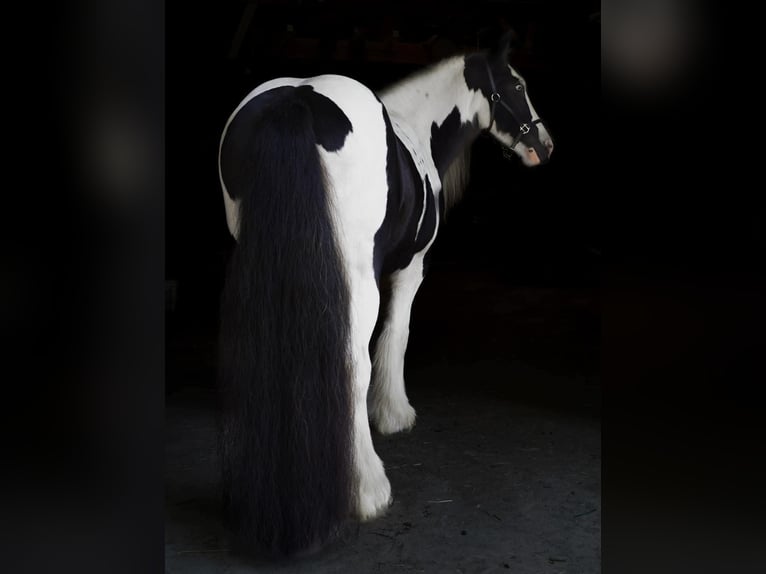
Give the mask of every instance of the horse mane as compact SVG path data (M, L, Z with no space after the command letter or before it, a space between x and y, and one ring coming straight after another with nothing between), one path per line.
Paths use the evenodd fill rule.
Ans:
M461 200L469 182L470 178L470 170L471 146L467 146L464 151L457 156L445 174L442 183L442 193L444 198L445 208L445 216L448 211Z
M378 95L385 103L386 107L405 116L404 111L412 99L411 92L419 86L421 81L437 71L450 65L456 65L456 62L465 58L466 54L461 53L436 61L425 67L411 73L391 84L381 89Z
M440 69L453 64L458 60L463 60L470 52L460 53L451 55L436 62L411 74L382 89L379 94L388 109L401 115L406 115L401 108L406 108L408 103L411 98L410 91L418 86L418 80L426 77ZM470 168L471 146L469 146L456 157L443 177L442 190L445 206L445 213L461 200L470 178Z

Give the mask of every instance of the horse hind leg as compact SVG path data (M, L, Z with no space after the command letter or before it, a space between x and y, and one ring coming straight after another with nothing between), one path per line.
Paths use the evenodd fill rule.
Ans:
M410 314L414 297L423 279L423 258L417 254L409 266L392 274L391 279L392 293L382 329L375 348L373 369L374 375L369 404L372 421L380 433L386 435L410 429L415 424L416 416L415 410L410 404L405 390L404 375L404 359L408 341Z
M371 268L368 273L357 273L349 277L351 296L351 338L350 351L354 368L352 401L353 399L354 461L356 492L355 501L356 515L363 520L369 520L383 514L391 502L391 487L382 462L374 449L368 417L367 402L367 394L371 377L371 362L369 352L369 343L376 321L379 302L379 293Z

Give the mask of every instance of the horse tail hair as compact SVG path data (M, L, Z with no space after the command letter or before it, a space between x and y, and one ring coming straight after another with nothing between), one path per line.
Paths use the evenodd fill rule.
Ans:
M304 101L290 93L257 113L234 118L223 141L238 130L240 144L236 157L240 172L233 179L237 188L228 192L240 200L238 240L230 258L222 295L219 349L219 380L222 396L220 446L224 514L238 551L286 556L316 551L336 536L350 511L352 496L352 401L348 343L350 297L335 231L324 169L316 144L311 111Z

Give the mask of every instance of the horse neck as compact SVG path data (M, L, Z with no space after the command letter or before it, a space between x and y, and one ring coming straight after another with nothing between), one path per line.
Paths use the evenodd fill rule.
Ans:
M465 56L457 56L439 63L384 90L380 97L390 114L407 123L423 146L429 149L419 151L430 154L442 179L452 163L463 155L489 121L489 106L480 92L469 89L464 78Z

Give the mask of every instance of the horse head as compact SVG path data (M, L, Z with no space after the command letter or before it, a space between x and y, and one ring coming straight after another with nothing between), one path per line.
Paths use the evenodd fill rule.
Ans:
M490 120L486 130L507 149L519 156L526 166L535 166L545 163L549 160L554 146L553 141L545 125L538 115L529 97L526 81L509 63L511 33L503 35L498 45L486 55L484 74L487 78L482 84L482 92L487 99L490 111Z

